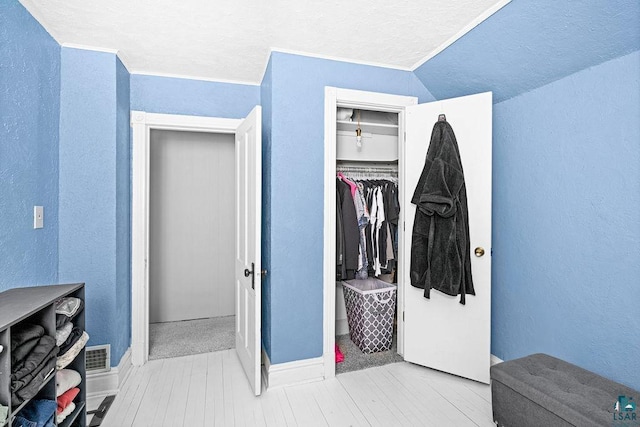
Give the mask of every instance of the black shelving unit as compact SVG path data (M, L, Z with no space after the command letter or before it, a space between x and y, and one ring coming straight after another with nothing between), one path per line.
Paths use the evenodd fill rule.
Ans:
M3 349L0 353L0 404L9 407L9 415L4 426L10 426L14 418L24 406L34 399L41 399L56 400L55 368L45 379L35 397L24 402L16 407L12 407L11 402L10 377L11 371L11 329L24 323L38 324L44 327L46 334L56 338L56 328L55 302L61 298L69 296L79 298L85 302L84 283L74 284L16 288L0 293L0 344ZM86 385L85 350L84 347L68 367L78 372L81 376L80 391L74 401L76 408L60 425L65 427L72 426L86 427ZM73 321L76 326L85 329L85 305Z

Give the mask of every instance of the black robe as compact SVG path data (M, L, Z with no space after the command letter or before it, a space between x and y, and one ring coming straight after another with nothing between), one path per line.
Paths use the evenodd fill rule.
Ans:
M411 201L417 206L412 237L410 276L412 286L424 289L424 296L429 299L431 287L449 295L461 295L460 303L465 305L465 294L475 295L471 272L468 212L465 181L457 142L452 128L447 121L438 121L434 126L424 167Z

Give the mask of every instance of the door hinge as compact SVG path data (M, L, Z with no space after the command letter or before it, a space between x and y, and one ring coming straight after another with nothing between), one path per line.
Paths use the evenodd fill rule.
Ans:
M405 313L403 310L402 316L402 320L404 323L405 319Z

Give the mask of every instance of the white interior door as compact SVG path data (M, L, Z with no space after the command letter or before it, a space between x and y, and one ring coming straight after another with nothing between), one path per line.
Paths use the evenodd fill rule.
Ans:
M236 223L235 261L236 317L236 351L255 395L261 394L260 368L261 361L261 202L261 106L256 106L236 130L236 194L235 201Z
M480 94L406 107L406 141L404 157L404 174L403 206L405 214L404 267L403 271L405 287L404 306L405 331L404 356L407 361L485 383L489 383L491 328L491 201L492 139L492 94L488 92ZM429 299L424 298L422 289L412 287L409 279L410 269L411 238L416 206L410 202L424 165L433 126L439 115L444 113L456 136L462 162L467 192L472 273L476 295L466 295L466 305L459 304L460 296L453 297L432 289ZM479 257L474 254L476 248L484 248L485 254Z

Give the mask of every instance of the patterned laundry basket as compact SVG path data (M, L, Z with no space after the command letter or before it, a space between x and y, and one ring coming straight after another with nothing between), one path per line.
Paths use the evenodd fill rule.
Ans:
M374 353L391 349L393 330L393 323L396 301L396 285L390 284L374 278L358 280L351 280L343 282L343 289L351 340L365 353Z

